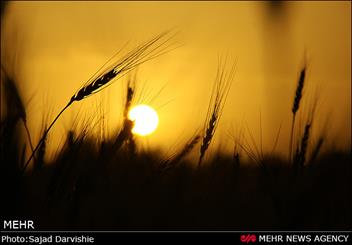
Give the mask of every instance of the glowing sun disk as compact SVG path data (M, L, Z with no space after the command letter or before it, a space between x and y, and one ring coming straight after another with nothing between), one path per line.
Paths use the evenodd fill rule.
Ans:
M146 105L141 104L134 107L129 111L128 116L129 119L134 122L134 125L132 129L132 133L137 135L144 136L148 135L154 132L156 129L158 125L159 120L157 112L151 107Z

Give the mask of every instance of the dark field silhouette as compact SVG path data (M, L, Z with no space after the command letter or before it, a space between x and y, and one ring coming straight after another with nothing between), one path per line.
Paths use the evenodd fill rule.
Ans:
M50 137L49 132L59 116L74 101L78 101L103 89L117 76L122 76L142 63L158 56L165 51L164 45L169 39L153 47L163 34L135 49L109 69L102 70L88 81L72 98L69 103L50 124L44 124L42 136L37 144L30 143L31 154L29 158L25 155L26 145L23 141L24 137L31 139L31 135L26 125L27 113L15 82L2 66L1 86L4 91L4 112L1 119L1 161L2 211L4 219L30 219L34 221L38 230L347 230L351 229L351 152L342 152L332 149L320 150L327 140L323 136L312 145L310 131L314 124L316 102L312 106L303 125L302 136L294 132L295 118L301 104L305 103L303 93L306 67L302 68L298 81L292 108L293 118L288 158L284 159L272 153L266 154L253 143L253 147L239 140L235 140L233 156L218 152L204 159L216 130L234 74L234 65L227 70L226 61L220 62L208 108L203 130L197 131L181 149L175 149L169 158L163 159L158 150L138 150L138 141L131 132L134 123L126 117L136 90L130 79L127 84L126 98L121 129L114 137L99 140L86 133L93 126L88 124L77 131L69 130L63 147L53 160L45 160L46 145ZM192 151L200 155L194 163L186 157ZM21 136L21 129L24 125L27 135Z
M274 155L264 155L258 162L242 160L244 153L231 156L217 154L200 164L184 160L182 154L188 154L182 149L170 160L161 159L158 151L141 152L134 150L128 137L123 137L123 142L116 147L115 139L108 139L99 145L95 138L88 138L83 130L79 135L68 131L65 145L56 158L47 163L44 159L45 143L41 146L32 162L34 167L23 172L25 161L20 136L21 118L14 104L8 104L9 113L1 119L1 161L2 211L4 219L34 219L37 229L50 230L247 230L285 230L289 229L306 230L346 230L351 228L351 197L350 193L351 167L351 153L345 152L327 151L316 156L299 167Z

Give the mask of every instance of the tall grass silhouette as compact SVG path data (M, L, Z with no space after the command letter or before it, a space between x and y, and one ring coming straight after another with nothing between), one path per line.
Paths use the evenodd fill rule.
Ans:
M294 98L293 102L292 111L292 116L291 131L290 135L289 152L289 160L291 161L293 142L293 138L294 128L295 124L296 114L300 107L300 103L303 95L303 90L305 82L306 74L306 66L304 66L300 73L298 81Z
M15 82L6 71L4 67L1 64L1 71L4 75L3 84L4 82L4 88L6 92L7 105L8 104L13 104L14 106L11 111L10 113L14 112L14 116L16 119L16 117L20 118L23 123L28 139L30 147L31 150L34 151L33 145L29 129L27 123L27 116L24 104L22 100ZM8 101L11 100L13 101Z
M200 166L207 150L211 142L214 135L223 111L226 100L228 94L234 77L235 69L235 64L232 65L227 72L226 68L226 64L227 60L219 60L218 68L209 104L203 131L203 137L200 148L200 154L198 164Z
M23 173L24 172L34 155L37 150L43 142L46 136L52 127L61 115L73 102L82 100L100 91L110 85L113 81L118 79L122 77L135 68L145 62L151 59L155 58L168 51L169 46L166 44L171 40L172 36L168 35L168 31L160 34L131 51L111 65L107 67L104 66L95 74L73 95L68 103L58 114L50 124L44 133L42 137L37 145L32 152L23 169Z
M124 76L126 84L123 103L122 123L114 135L104 135L99 139L90 133L95 127L102 126L101 115L77 119L66 133L65 142L54 158L44 158L51 139L47 133L64 109L50 125L46 119L42 123L41 139L33 152L33 167L23 174L24 156L22 142L17 124L23 120L20 115L27 110L22 100L17 88L12 92L6 89L5 114L1 119L1 180L4 199L2 207L4 218L29 217L34 220L38 229L45 230L254 230L346 230L352 227L350 218L352 201L350 196L351 162L351 153L328 148L326 134L321 134L313 145L312 130L316 125L315 102L308 112L307 118L301 113L303 124L294 138L295 144L293 158L279 157L274 152L280 136L281 124L273 138L273 149L266 153L257 146L249 128L243 126L229 138L223 137L220 141L233 143L233 151L228 154L219 151L211 157L205 157L209 152L234 77L235 65L222 59L218 67L203 127L199 130L189 130L193 133L185 143L179 147L172 149L174 153L165 160L159 150L150 148L142 151L137 147L140 142L130 133L134 123L128 119L128 112L135 99L137 76ZM79 101L103 89L142 63L163 53L168 44L167 34L162 34L135 49L121 60L120 65L102 69L74 94L69 102ZM299 109L306 106L306 100L302 100L306 73L305 67L300 74L294 102L291 112L295 118ZM115 74L115 67L121 67L120 73ZM2 72L2 81L8 79ZM190 156L193 150L197 156ZM245 136L245 132L249 134L249 140Z

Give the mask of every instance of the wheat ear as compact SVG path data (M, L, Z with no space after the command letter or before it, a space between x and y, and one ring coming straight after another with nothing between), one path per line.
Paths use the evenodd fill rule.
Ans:
M222 113L227 96L230 89L231 85L234 75L235 69L235 65L233 65L228 72L225 71L226 59L223 65L220 59L216 77L209 105L204 127L202 143L200 149L200 155L198 163L198 166L200 166L207 150L211 142L215 132Z
M300 105L300 102L302 98L304 85L305 81L306 73L306 66L304 66L300 73L299 79L297 85L294 99L292 109L292 115L291 131L290 135L289 152L289 162L291 162L292 151L293 143L293 137L295 122L296 114L299 109Z
M3 66L1 66L1 70L3 71L5 77L4 80L5 89L8 93L8 100L11 101L10 103L14 105L16 109L17 116L20 118L23 123L28 139L31 150L33 153L34 149L33 146L29 129L27 123L27 119L25 107L18 90L15 80L11 78L9 74L6 71Z
M157 57L169 51L169 46L166 45L171 39L174 36L168 37L169 32L165 32L160 34L143 44L139 46L120 59L112 65L111 65L106 68L102 68L90 79L73 95L68 103L59 113L54 119L47 129L42 137L24 166L23 171L24 172L29 163L40 146L48 133L52 127L65 110L75 101L79 101L92 95L111 85L113 81L118 79L122 77L135 68L139 65L149 60Z
M161 166L161 170L168 170L175 167L180 162L188 155L200 140L201 138L197 131L196 134L189 139L188 141L181 150L181 151L163 162Z

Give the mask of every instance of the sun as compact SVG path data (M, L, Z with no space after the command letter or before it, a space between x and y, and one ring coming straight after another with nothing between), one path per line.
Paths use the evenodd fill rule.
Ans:
M132 129L132 133L141 136L145 136L150 134L154 132L158 126L159 120L157 112L151 107L147 105L142 104L138 105L137 105L130 110L128 114L128 118L135 123Z

